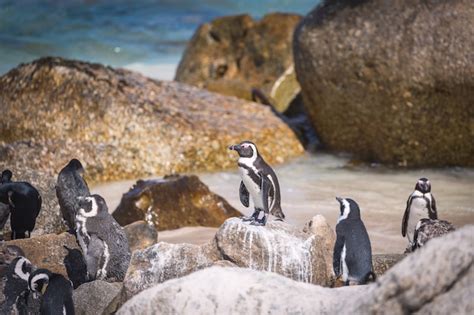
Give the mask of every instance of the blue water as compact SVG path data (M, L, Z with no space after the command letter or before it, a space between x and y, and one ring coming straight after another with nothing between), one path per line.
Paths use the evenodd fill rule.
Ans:
M122 67L132 64L148 65L165 64L176 64L179 60L187 42L200 24L220 16L247 13L256 18L260 18L267 13L277 11L304 14L308 12L317 4L318 0L207 0L203 1L183 0L146 0L130 1L56 0L43 1L21 0L0 0L0 75L6 72L20 63L27 62L42 56L59 56L103 63L109 65Z

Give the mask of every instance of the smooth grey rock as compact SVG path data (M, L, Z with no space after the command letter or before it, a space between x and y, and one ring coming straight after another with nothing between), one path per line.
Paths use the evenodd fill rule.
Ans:
M80 286L74 291L73 296L74 306L76 315L88 315L111 314L117 310L117 303L114 303L122 290L123 285L119 282L112 283L100 280L96 280L96 281L85 283Z

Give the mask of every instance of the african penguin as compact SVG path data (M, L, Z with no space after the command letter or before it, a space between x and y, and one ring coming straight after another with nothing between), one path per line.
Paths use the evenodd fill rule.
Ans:
M428 179L424 178L420 178L416 184L415 189L408 199L402 222L402 236L408 238L409 245L407 249L410 250L413 245L414 235L416 225L422 218L437 219L437 214L436 203L434 197L431 193L431 185Z
M368 281L370 276L375 281L375 275L373 271L371 245L367 231L361 219L359 206L354 200L337 197L336 198L340 205L340 216L336 225L336 241L334 246L333 261L333 267L336 277L341 277L346 285L360 284L364 284Z
M454 226L450 222L443 220L431 219L423 218L417 223L414 234L414 238L412 248L412 252L419 248L423 247L430 239L442 236L446 234L455 230Z
M73 290L72 283L63 276L59 274L53 273L46 269L37 269L30 274L28 282L28 289L35 294L40 294L41 296L40 315L74 315Z
M0 202L9 205L11 230L11 240L29 237L35 226L37 216L38 216L41 209L42 201L41 196L36 188L27 182L23 182L11 181L11 171L8 180L4 182L3 173L2 176L2 182L0 185Z
M266 163L259 153L255 144L249 141L244 141L239 144L230 146L229 149L237 151L239 155L238 163L241 179L239 193L241 202L245 207L249 207L249 195L251 196L254 204L254 213L249 217L244 217L243 221L252 221L251 224L256 225L265 225L267 221L269 213L277 217L278 219L283 220L285 216L281 208L280 191L279 183L276 175L272 168ZM263 210L263 217L259 220L259 215Z
M96 279L103 280L121 281L123 280L130 261L131 255L127 237L123 229L108 212L108 208L104 199L98 195L94 195L87 197L78 197L79 207L76 217L76 236L86 262L88 280L92 280Z
M2 292L4 297L0 305L0 314L8 314L12 313L23 314L27 314L31 307L28 306L30 297L28 293L28 279L30 275L35 269L29 260L22 256L18 256L9 263L8 267L2 270L1 279L0 283L2 287Z
M74 234L75 228L75 218L78 208L78 201L77 197L85 197L91 195L87 184L83 178L82 175L84 171L83 167L80 161L76 159L72 159L60 172L57 179L56 189L56 193L59 203L61 212L64 220L69 228L69 231Z

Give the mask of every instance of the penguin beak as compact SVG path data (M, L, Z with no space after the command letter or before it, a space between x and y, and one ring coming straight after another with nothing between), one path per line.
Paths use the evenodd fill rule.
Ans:
M234 150L238 152L239 152L239 151L241 147L240 145L232 145L227 149L232 150Z
M343 198L340 197L336 197L336 199L341 205L343 201Z

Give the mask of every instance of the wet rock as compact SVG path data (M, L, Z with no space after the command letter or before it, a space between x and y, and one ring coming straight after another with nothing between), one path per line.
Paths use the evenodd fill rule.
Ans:
M6 169L10 169L13 174L12 180L17 181L25 181L31 183L38 191L42 198L42 204L41 209L36 221L35 227L32 233L32 237L45 234L58 233L65 231L66 228L63 222L55 192L56 176L50 172L46 172L29 169L23 165L18 161L5 161L0 158L0 171ZM11 231L10 222L9 220L4 227L4 236L6 240L9 240Z
M228 217L241 216L242 214L231 206L225 199L211 192L207 186L199 180L197 176L193 175L187 176L174 175L172 176L166 176L161 180L139 180L128 192L124 194L120 203L113 215L119 224L124 225L131 223L138 220L144 220L153 225L159 230L163 230L174 229L186 226L202 226L219 227Z
M169 314L194 314L221 313L244 314L288 313L307 314L319 313L332 314L405 314L414 312L448 314L454 313L467 314L473 310L474 303L470 295L472 291L473 271L472 233L474 233L474 226L469 226L431 241L423 248L405 258L374 283L367 285L331 289L299 282L272 273L240 268L228 268L214 267L202 270L182 278L168 281L145 290L131 299L119 309L118 314L164 313Z
M27 239L14 240L6 242L7 245L14 245L19 247L24 253L26 258L30 260L32 264L39 268L47 269L53 273L58 273L67 277L68 275L64 260L68 253L68 251L65 246L71 249L79 249L74 236L68 233L63 233L58 235L54 234L49 234Z
M112 314L118 309L118 296L119 296L123 286L120 282L111 283L100 280L86 283L74 290L73 297L75 312L76 315L81 315Z
M175 82L162 82L149 79L133 72L89 63L58 58L42 58L27 64L23 64L0 77L0 159L7 165L15 163L25 169L57 173L73 156L84 162L88 183L95 182L181 172L220 170L234 166L235 161L229 157L227 146L249 138L258 144L261 152L271 164L282 162L303 152L302 148L292 131L266 108L253 103L212 93Z
M182 278L169 281L146 290L131 299L120 308L117 314L243 314L335 314L340 305L346 305L346 301L365 291L368 286L356 286L333 289L328 289L305 283L297 282L277 274L240 268L232 268L212 267L192 274Z
M124 230L127 236L131 252L138 249L144 249L156 243L158 239L158 233L154 226L149 224L144 221L137 221L125 226Z
M213 242L205 245L179 244L172 244L161 242L143 250L138 250L134 252L126 275L124 281L124 290L123 295L125 300L154 285L163 282L167 280L181 277L196 271L210 266L221 258Z
M331 280L332 272L332 251L328 252L324 244L325 240L312 233L305 233L284 222L276 221L270 221L265 227L255 226L244 223L240 219L234 218L226 221L221 227L216 235L217 246L222 256L240 267L249 268L256 270L275 272L295 280L314 284L329 285Z
M258 88L274 98L277 110L283 112L300 89L294 73L291 42L294 29L302 16L290 14L274 13L265 16L259 21L255 21L248 15L242 15L222 17L200 26L189 43L177 69L176 80L210 90L250 100L252 88Z
M438 166L453 165L474 166L474 145L472 127L474 88L474 60L471 49L474 45L474 2L466 0L442 1L407 0L382 2L378 1L353 1L333 0L324 2L307 15L295 32L294 43L294 54L296 73L301 86L305 104L322 143L331 150L349 152L362 159L402 166Z

